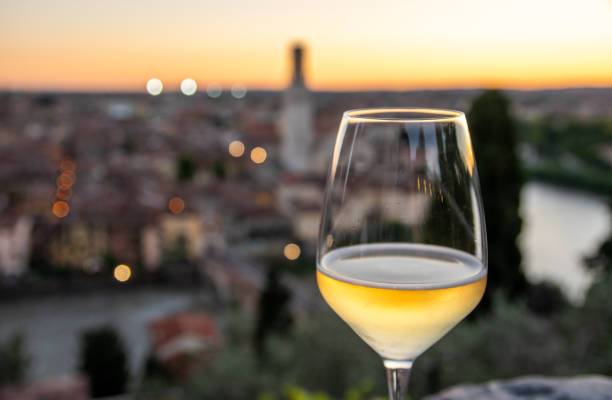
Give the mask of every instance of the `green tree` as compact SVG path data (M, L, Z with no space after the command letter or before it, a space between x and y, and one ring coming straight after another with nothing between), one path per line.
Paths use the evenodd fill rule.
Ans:
M188 181L192 180L195 175L196 171L196 164L194 159L192 155L188 154L181 154L177 160L177 179L180 181Z
M610 225L611 229L610 234L600 245L597 251L592 255L585 259L585 263L587 267L594 270L600 274L606 275L608 274L612 274L612 216L610 219ZM611 199L608 205L611 217L612 215L612 200Z
M490 265L491 272L488 283L489 289L483 300L482 308L490 308L490 295L499 289L512 298L526 294L529 285L521 268L521 255L517 240L518 236L521 231L522 221L519 213L520 193L523 181L516 151L517 135L514 123L509 111L509 100L498 90L487 90L475 99L467 115L475 155L477 160L487 228Z
M127 359L123 344L119 336L115 330L109 327L104 327L97 329L87 331L82 334L80 355L81 359L81 365L80 369L89 376L90 382L90 389L92 397L100 397L116 395L125 393L129 375L127 367Z
M29 360L25 353L24 339L22 335L18 334L12 337L4 343L0 343L0 386L8 384L18 384L22 382L26 375L29 364Z
M187 246L187 240L185 236L181 234L178 237L176 241L163 249L163 259L164 263L185 263L189 261Z
M255 347L259 356L262 357L265 355L265 346L267 337L272 333L287 334L292 325L293 318L289 309L289 304L291 296L289 290L281 283L278 268L269 268L267 276L266 286L260 296L257 311L257 317L254 338Z
M215 160L212 164L211 169L213 173L219 180L223 180L226 179L227 175L227 170L226 166L223 161L219 160Z

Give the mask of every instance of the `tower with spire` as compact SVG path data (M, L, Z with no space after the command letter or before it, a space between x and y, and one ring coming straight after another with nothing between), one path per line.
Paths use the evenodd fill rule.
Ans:
M285 91L283 95L283 104L280 122L282 135L281 148L281 161L286 170L299 173L308 171L310 167L310 161L312 141L312 105L309 91L305 84L303 65L304 49L301 44L296 44L291 48L293 63L293 74L290 86Z

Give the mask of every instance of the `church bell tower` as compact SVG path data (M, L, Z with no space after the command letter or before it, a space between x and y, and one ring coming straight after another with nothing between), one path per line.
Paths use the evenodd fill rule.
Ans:
M286 89L283 95L283 103L281 121L282 140L281 145L281 161L286 170L294 172L305 172L310 169L312 138L312 105L310 97L310 93L305 84L303 64L304 54L304 48L299 44L292 46L293 74L290 86Z

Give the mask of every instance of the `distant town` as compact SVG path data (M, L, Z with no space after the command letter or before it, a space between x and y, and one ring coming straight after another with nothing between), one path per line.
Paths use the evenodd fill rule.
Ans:
M128 281L136 276L154 273L165 264L184 259L197 263L206 259L209 253L227 253L248 261L287 253L287 244L296 244L288 259L313 252L326 169L336 130L343 110L372 106L431 106L466 110L477 90L345 93L315 93L308 91L302 69L302 47L293 48L294 70L292 81L284 92L247 91L244 87L225 92L218 87L187 96L175 91L158 95L140 94L0 93L0 179L3 189L0 198L0 271L4 285L11 285L30 274L46 276L62 271L78 271L89 277L112 272L117 281ZM509 91L517 118L528 120L557 114L587 119L604 118L612 101L612 89L571 89L551 91Z
M206 288L202 304L240 305L240 309L253 316L269 276L270 265L294 270L282 280L291 291L291 307L294 314L322 305L310 278L301 280L299 271L312 271L328 164L343 111L363 107L435 107L467 111L480 90L432 90L397 92L311 92L303 70L304 47L291 48L293 75L283 92L250 90L239 83L226 90L215 84L198 90L196 82L185 79L180 92L164 91L162 81L151 79L142 93L54 93L0 92L0 236L0 303L23 298L40 298L159 286L166 288ZM136 296L141 303L121 305L130 312L134 328L125 339L135 353L128 362L133 373L140 368L147 350L142 330L146 324L154 355L178 375L186 375L191 365L175 361L185 352L204 352L199 362L222 346L223 337L212 312L191 311L191 300L147 292ZM587 89L507 91L515 117L522 122L558 118L589 121L609 118L612 89ZM76 355L71 353L52 366L44 356L55 343L30 333L37 363L30 375L36 378L55 377L51 371L72 372ZM57 386L62 393L80 392L85 399L89 389L82 379L75 376ZM57 326L71 326L72 334L86 326L67 314L57 318ZM521 156L527 164L536 162L532 145L522 148ZM59 347L70 348L73 337L58 335ZM611 162L612 149L601 147L601 157ZM159 301L155 313L137 306ZM82 299L93 310L100 307L95 298ZM52 309L66 306L56 297L48 303ZM107 304L122 304L122 300L109 296ZM44 321L46 312L37 310L39 321ZM31 389L51 394L47 386ZM90 312L74 308L72 316ZM22 398L19 390L7 398ZM425 163L417 152L415 163Z

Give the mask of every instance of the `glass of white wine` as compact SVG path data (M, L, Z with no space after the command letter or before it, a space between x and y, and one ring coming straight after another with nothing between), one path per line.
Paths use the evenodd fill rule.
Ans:
M465 115L457 111L430 109L363 109L347 111L343 114L331 160L320 227L317 256L317 284L326 302L358 335L382 357L387 371L390 400L405 400L411 367L415 359L456 325L476 307L484 292L487 279L487 249L484 217L476 167Z

